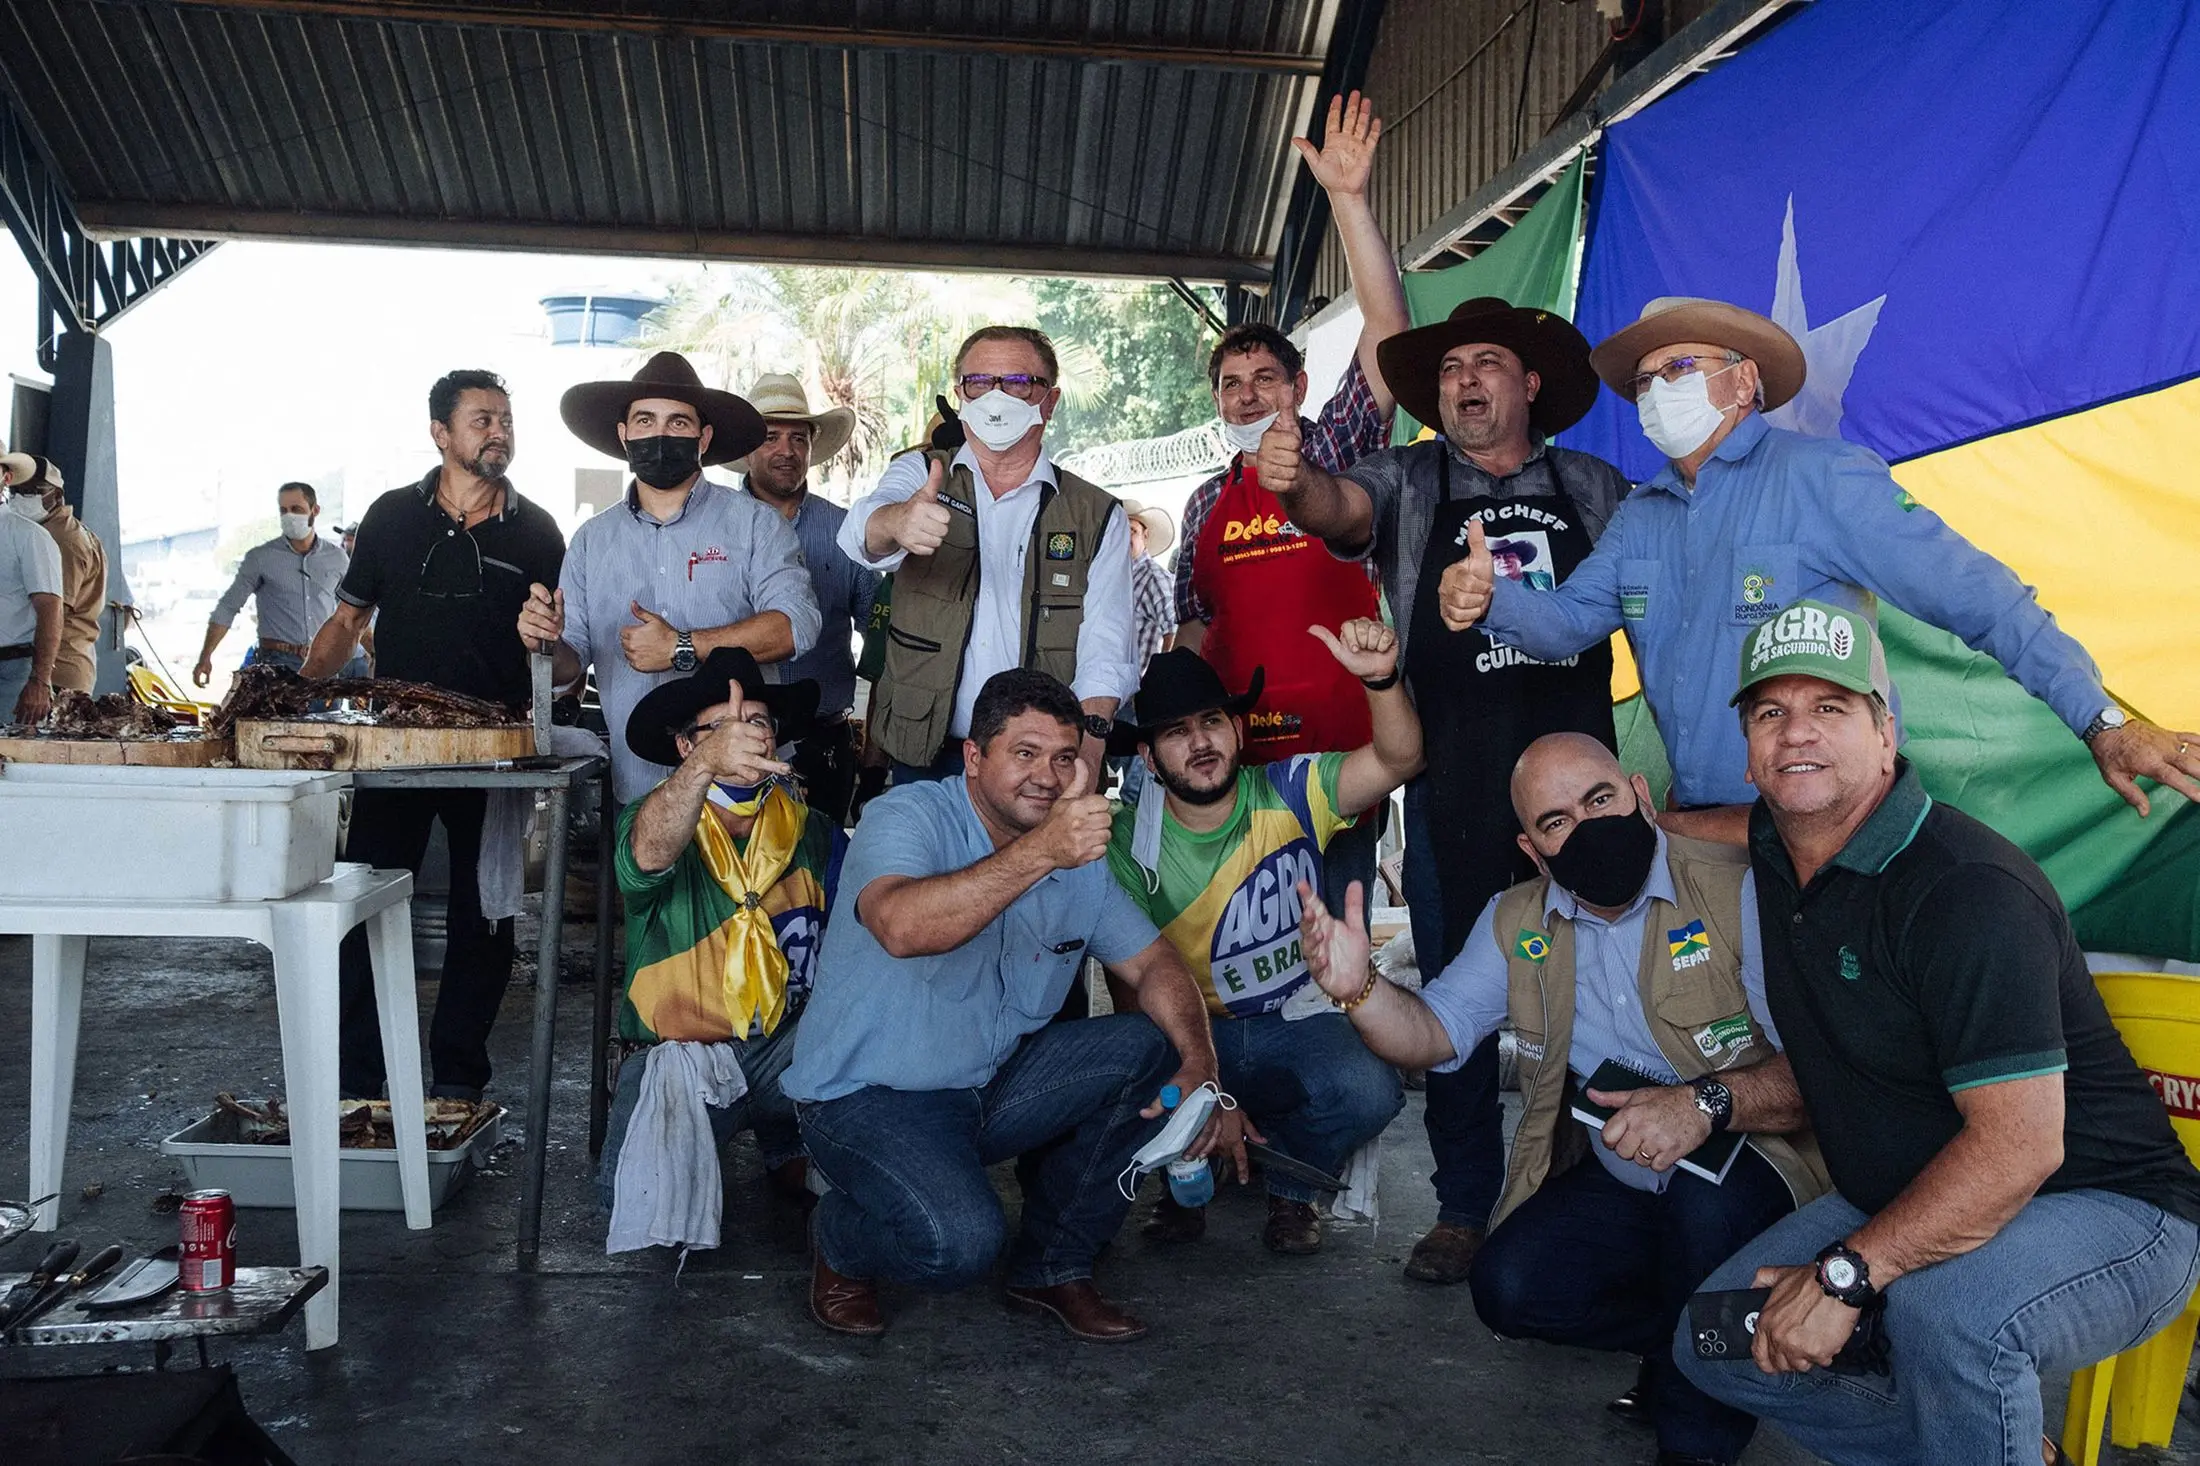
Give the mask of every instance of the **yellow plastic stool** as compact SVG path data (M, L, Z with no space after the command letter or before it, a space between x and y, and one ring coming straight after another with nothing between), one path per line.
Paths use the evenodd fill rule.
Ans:
M2111 1438L2118 1447L2169 1445L2200 1321L2200 1292L2176 1320L2134 1348L2075 1373L2071 1380L2061 1449L2079 1466L2098 1466L2104 1422L2112 1422ZM2094 976L2108 1011L2136 1062L2148 1074L2170 1111L2172 1125L2190 1156L2200 1164L2200 977L2150 973L2105 973Z

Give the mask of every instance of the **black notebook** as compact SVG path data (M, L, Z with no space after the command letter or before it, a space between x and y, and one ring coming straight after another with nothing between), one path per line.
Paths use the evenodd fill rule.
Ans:
M1595 1104L1586 1096L1588 1088L1613 1094L1663 1083L1618 1061L1606 1059L1572 1100L1572 1113L1580 1122L1600 1131L1614 1112L1610 1107ZM1679 1167L1715 1184L1722 1183L1745 1141L1746 1135L1732 1130L1713 1133L1701 1146L1676 1162Z

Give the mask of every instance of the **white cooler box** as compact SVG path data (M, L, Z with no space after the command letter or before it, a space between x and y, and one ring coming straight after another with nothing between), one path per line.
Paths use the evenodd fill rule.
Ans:
M13 763L0 768L0 848L11 855L7 887L12 897L132 897L153 900L262 900L286 897L330 878L334 867L339 824L339 795L350 783L349 773Z

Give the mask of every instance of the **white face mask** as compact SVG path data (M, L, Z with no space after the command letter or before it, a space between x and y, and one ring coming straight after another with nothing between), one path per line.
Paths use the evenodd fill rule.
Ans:
M997 387L962 406L959 413L960 420L967 432L985 446L997 453L1011 448L1045 420L1038 403L1023 401Z
M311 532L311 517L306 514L283 513L279 516L282 534L286 539L295 540L304 538Z
M1734 367L1733 362L1713 373L1694 372L1673 384L1656 377L1637 399L1638 417L1644 434L1668 460L1681 460L1701 447L1723 423L1726 414L1709 402L1708 379Z
M18 516L35 523L43 523L49 516L49 512L45 506L41 495L31 492L18 491L10 494L7 506Z
M1266 416L1250 423L1238 424L1222 421L1221 428L1224 438L1234 451L1248 455L1257 453L1261 438L1280 416L1280 412L1271 412Z

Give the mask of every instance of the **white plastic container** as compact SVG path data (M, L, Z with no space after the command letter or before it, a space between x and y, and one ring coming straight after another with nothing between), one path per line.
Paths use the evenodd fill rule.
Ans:
M334 872L340 792L350 784L350 774L258 770L15 764L0 767L0 851L10 852L7 894L18 897L124 896L163 900L261 900L285 897L324 881Z
M219 1111L162 1140L160 1149L180 1162L193 1188L228 1190L236 1206L248 1208L295 1208L290 1146L238 1142L235 1117ZM390 1149L341 1148L339 1152L340 1209L395 1212L404 1210L397 1151ZM500 1141L503 1112L501 1108L458 1148L427 1152L430 1208L437 1209L482 1166Z

